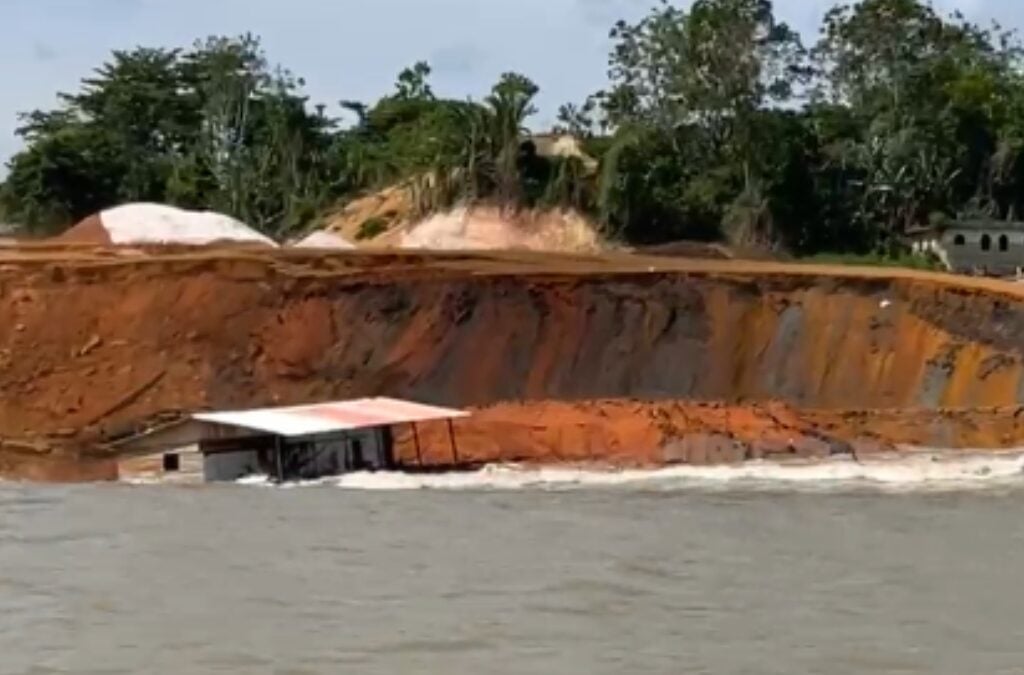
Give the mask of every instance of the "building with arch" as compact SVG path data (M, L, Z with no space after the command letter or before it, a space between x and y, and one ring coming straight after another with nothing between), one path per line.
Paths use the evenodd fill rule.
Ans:
M919 228L908 232L908 238L912 251L919 255L933 255L952 272L983 274L995 276L1016 276L1024 267L1024 222L975 219L952 221L937 227Z

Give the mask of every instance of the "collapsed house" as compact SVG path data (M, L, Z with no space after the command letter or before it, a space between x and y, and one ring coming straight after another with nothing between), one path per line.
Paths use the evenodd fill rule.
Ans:
M362 399L287 407L199 413L142 432L114 443L112 448L119 456L119 474L123 477L173 478L187 471L206 482L231 482L252 476L267 476L279 482L319 479L351 472L392 470L398 468L394 453L392 427L404 424L412 425L419 455L417 423L447 420L453 466L459 463L453 420L469 416L465 411L390 398L366 398Z

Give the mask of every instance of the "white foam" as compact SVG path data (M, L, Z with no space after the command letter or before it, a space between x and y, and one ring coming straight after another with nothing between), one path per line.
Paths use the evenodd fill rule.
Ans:
M214 212L195 212L159 204L135 203L120 206L103 211L99 217L113 244L172 243L203 245L218 241L231 241L250 242L276 246L274 241L234 218Z
M654 470L598 470L567 468L527 468L509 465L491 466L475 472L432 474L388 473L358 473L290 486L337 486L345 489L377 491L440 490L496 490L618 488L635 488L669 490L694 488L711 489L778 489L827 490L869 488L889 491L962 490L1011 485L1024 486L1024 454L1019 450L1012 453L945 454L932 452L914 452L861 462L845 459L797 463L754 462L725 466L677 466ZM245 479L247 485L271 485L266 478Z

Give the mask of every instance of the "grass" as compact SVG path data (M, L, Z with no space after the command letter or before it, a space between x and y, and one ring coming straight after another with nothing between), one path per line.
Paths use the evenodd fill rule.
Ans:
M388 228L388 222L384 218L376 217L371 217L362 223L356 236L357 240L363 240L372 239L385 232Z
M942 264L935 259L909 254L902 254L895 256L876 254L823 253L801 258L800 262L819 264L884 267L897 267L924 270L943 270Z

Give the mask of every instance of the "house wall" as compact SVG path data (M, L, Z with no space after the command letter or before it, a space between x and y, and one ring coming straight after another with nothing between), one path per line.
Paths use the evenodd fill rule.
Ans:
M950 269L960 272L967 272L977 269L990 274L1005 275L1014 275L1019 267L1024 267L1024 231L995 228L983 230L951 228L943 232L941 238L923 239L914 244L916 252L932 252L939 256ZM984 237L988 237L989 246L987 251L983 246ZM1006 249L1002 250L1000 244L1005 237Z
M384 429L369 429L333 435L284 440L282 445L283 471L286 480L311 480L357 470L372 470L388 468L391 462ZM203 471L206 482L231 482L253 475L276 476L278 472L276 448L270 448L263 439L261 448L241 447L237 450L205 452Z
M382 429L368 429L333 435L301 439L288 443L285 448L285 478L311 480L327 476L337 475L351 471L384 469L390 465L387 449Z
M185 483L203 482L204 476L203 456L199 452L198 445L165 449L155 452L122 456L117 460L118 479L123 481ZM179 459L179 467L177 471L169 472L164 470L164 457L167 453L177 455Z
M129 457L149 455L165 452L170 452L197 445L202 441L208 442L227 441L253 438L253 432L219 425L209 424L190 419L185 419L146 431L135 436L111 443L109 447L120 455Z
M242 451L204 454L203 461L203 477L206 482L233 482L246 477L256 475L266 475L272 472L261 452L257 450L246 450Z

